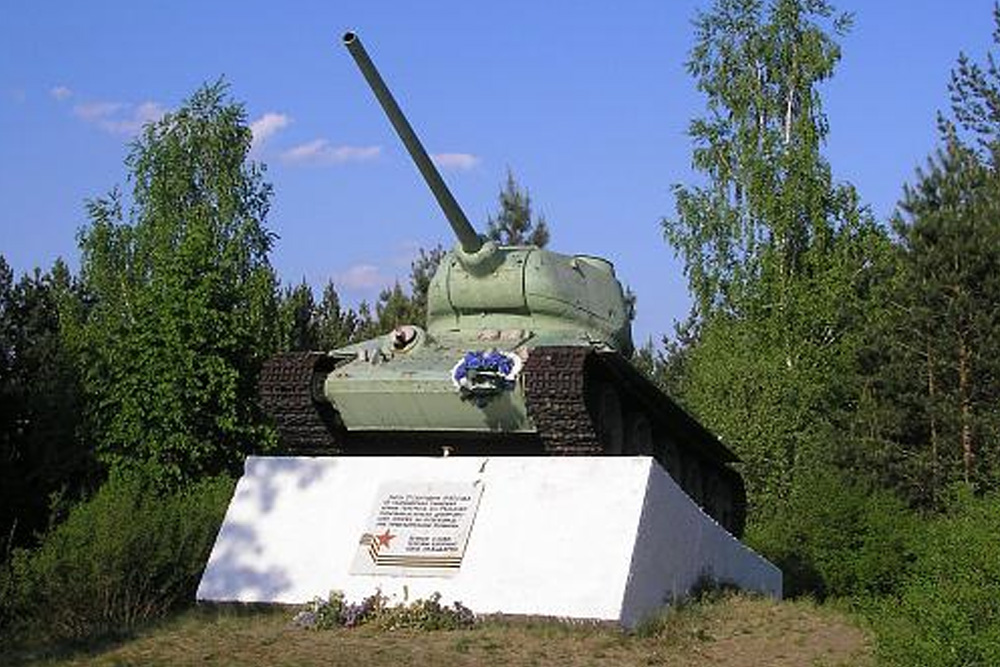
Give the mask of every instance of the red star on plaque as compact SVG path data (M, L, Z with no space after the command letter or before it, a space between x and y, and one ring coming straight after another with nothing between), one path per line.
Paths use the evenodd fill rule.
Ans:
M383 547L390 548L390 541L396 537L396 535L391 534L388 527L383 534L375 536L378 541L379 548Z

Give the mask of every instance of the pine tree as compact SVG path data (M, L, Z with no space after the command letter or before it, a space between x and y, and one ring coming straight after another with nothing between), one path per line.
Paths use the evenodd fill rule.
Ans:
M960 481L980 489L1000 485L1000 388L1000 208L1000 74L991 53L983 66L962 54L950 78L951 113L940 115L938 123L942 146L917 173L914 184L905 186L900 210L893 222L898 238L898 271L892 282L893 317L878 325L873 336L879 344L879 363L870 367L866 380L870 387L868 432L879 480L900 490L911 503L941 509L949 485ZM1000 44L1000 8L994 8L994 44Z
M356 341L361 327L361 318L352 309L343 310L340 304L340 299L332 280L324 288L322 298L315 311L315 325L317 332L317 349L324 350L331 350Z
M1000 450L995 443L1000 432L1000 389L996 388L1000 372L1000 182L997 172L980 161L972 151L952 140L918 173L916 185L907 188L895 226L902 242L901 257L904 280L900 280L896 297L902 316L891 340L894 362L904 367L896 370L908 380L910 394L919 398L910 405L909 429L895 435L903 450L901 463L910 472L902 477L911 484L907 495L935 505L946 484L959 480L979 486L1000 483Z
M303 351L319 349L319 326L314 299L311 287L303 280L297 286L286 288L282 293L279 305L279 315L281 322L281 349L289 351Z
M544 248L551 238L545 216L532 217L531 198L527 190L520 187L508 168L506 182L498 197L500 209L495 217L489 215L488 222L487 237L502 245L533 245Z
M22 276L16 283L4 258L0 255L0 550L0 561L10 546L27 546L48 526L52 511L59 513L63 503L73 500L92 482L98 471L83 430L83 399L80 377L63 337L63 314L71 309L69 300L79 305L81 296L65 265L60 259L46 275L36 269L33 274Z

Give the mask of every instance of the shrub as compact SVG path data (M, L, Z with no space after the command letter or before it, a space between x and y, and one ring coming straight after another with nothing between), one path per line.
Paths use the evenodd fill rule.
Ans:
M750 544L783 570L785 596L811 595L815 597L862 598L892 594L898 590L913 560L912 545L919 518L889 491L872 491L835 473L815 474L801 486L784 508L768 521L752 526L747 537Z
M41 638L78 639L129 632L142 622L154 618L181 604L191 601L232 491L232 480L217 477L196 484L184 491L167 494L157 493L144 472L114 473L92 498L74 507L64 522L47 532L37 550L16 552L12 561L10 606L32 635Z
M875 606L871 615L878 639L878 655L889 665L925 665L929 667L969 665L1000 665L1000 515L1000 494L978 499L963 491L953 502L947 514L929 522L916 548L916 559L898 595L888 597Z

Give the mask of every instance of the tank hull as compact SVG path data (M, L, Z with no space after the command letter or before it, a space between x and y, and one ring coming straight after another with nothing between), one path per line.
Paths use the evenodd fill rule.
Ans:
M332 353L290 353L273 358L264 368L260 386L262 403L275 420L283 447L292 453L322 455L653 455L695 502L735 536L741 535L745 519L745 492L740 476L730 467L737 457L617 352L586 345L545 345L515 348L524 362L515 380L497 392L477 396L462 392L454 380L456 364L470 349L426 340L419 351L374 363L357 354L351 359L343 350Z

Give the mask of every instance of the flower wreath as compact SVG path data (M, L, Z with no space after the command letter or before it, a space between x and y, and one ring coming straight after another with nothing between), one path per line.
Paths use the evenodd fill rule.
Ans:
M522 366L522 361L516 354L494 350L488 352L480 351L469 351L456 363L451 372L451 378L454 385L464 397L485 398L504 390L512 389Z

